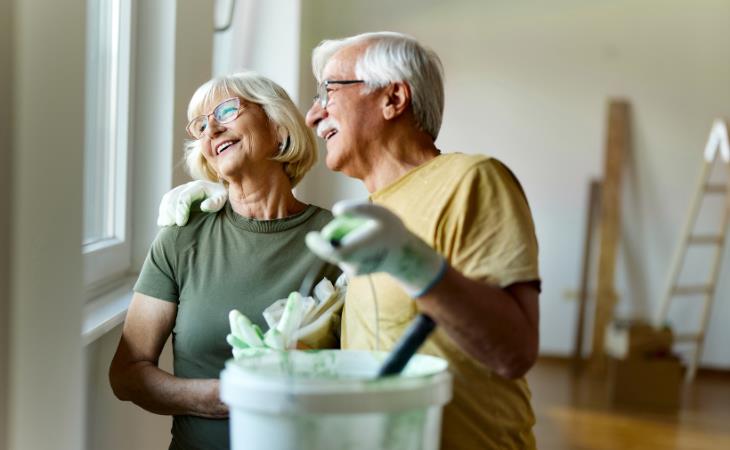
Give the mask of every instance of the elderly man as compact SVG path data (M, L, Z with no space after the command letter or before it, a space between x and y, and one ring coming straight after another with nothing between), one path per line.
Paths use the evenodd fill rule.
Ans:
M528 388L523 376L535 361L538 347L539 285L536 237L527 201L517 179L503 164L490 157L441 153L435 144L442 118L443 104L442 68L438 57L410 37L395 33L370 33L339 40L322 42L313 52L313 72L319 84L318 97L307 114L307 121L326 142L328 167L364 181L373 203L388 208L403 222L389 220L368 204L336 209L336 213L382 219L383 228L366 243L369 252L328 249L326 240L308 239L311 249L323 256L337 261L358 274L371 273L380 307L382 340L387 348L397 339L417 310L424 311L440 326L421 351L447 358L454 376L454 399L444 410L442 448L447 449L523 449L535 447L531 429L534 421ZM374 349L372 301L368 282L362 276L351 280L343 314L341 348ZM419 270L414 274L397 262L406 245ZM390 254L379 267L365 261L377 251Z
M379 224L352 245L345 239L335 248L324 233L307 236L307 244L320 256L341 264L354 278L350 281L342 319L342 349L374 349L376 345L371 279L379 307L379 337L384 349L390 348L419 310L431 316L439 326L420 351L448 359L454 382L454 399L443 410L442 449L527 449L536 447L532 431L534 420L525 374L537 359L540 281L538 272L537 243L528 203L519 182L507 167L492 157L454 153L442 154L435 144L442 118L444 100L441 62L437 55L407 35L382 32L323 42L313 51L313 68L319 90L306 121L326 143L328 168L362 180L370 193L371 204L335 205L335 221L360 217Z

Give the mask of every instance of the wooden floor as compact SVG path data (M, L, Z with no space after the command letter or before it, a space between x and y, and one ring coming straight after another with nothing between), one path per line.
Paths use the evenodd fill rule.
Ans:
M579 377L573 376L569 363L563 360L546 359L539 361L527 376L533 396L533 403L537 420L535 431L539 450L590 450L619 449L623 450L684 449L698 450L711 449L730 449L730 375L726 373L700 373L693 384L685 386L682 393L682 406L678 413L664 413L612 408L608 404L607 390L604 380L586 375Z

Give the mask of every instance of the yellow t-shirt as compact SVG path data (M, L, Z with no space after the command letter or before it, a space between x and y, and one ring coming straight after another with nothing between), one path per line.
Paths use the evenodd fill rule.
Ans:
M371 200L390 209L402 219L406 227L446 258L450 264L466 276L505 287L516 282L539 280L537 252L538 248L529 207L519 182L509 170L497 160L483 156L453 153L441 155L411 171L386 188L372 194ZM535 421L530 402L530 392L525 379L511 380L500 377L464 352L438 327L419 352L444 357L449 363L454 382L454 398L444 409L441 447L446 450L465 449L530 449L536 447L531 429ZM371 287L366 277L356 277L350 281L343 313L341 344L343 349L376 349L375 309ZM393 346L417 312L416 304L388 274L372 274L378 306L381 350L388 350Z

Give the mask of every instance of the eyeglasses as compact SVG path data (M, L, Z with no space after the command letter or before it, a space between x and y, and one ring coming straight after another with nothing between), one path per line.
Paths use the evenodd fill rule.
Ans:
M209 124L208 117L213 115L217 123L222 124L230 123L235 120L247 106L241 106L241 100L236 97L224 100L216 106L212 112L208 114L198 116L192 119L188 124L186 128L187 132L192 138L199 139L203 136Z
M321 107L326 108L329 99L328 96L328 86L334 84L344 85L348 85L360 83L364 83L364 80L325 80L321 83L320 83L317 89L317 94L313 98L313 102L319 101Z

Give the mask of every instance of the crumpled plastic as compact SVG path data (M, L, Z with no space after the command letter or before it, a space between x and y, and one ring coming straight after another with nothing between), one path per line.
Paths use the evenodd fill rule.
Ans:
M343 274L334 285L325 277L315 286L312 296L303 297L297 292L293 292L285 299L277 300L262 313L270 329L264 333L244 315L234 308L229 314L231 333L227 335L226 340L232 348L234 358L239 359L243 357L271 350L280 351L294 349L298 345L305 348L325 348L335 346L339 329L339 322L347 285L346 278Z

